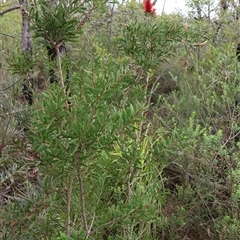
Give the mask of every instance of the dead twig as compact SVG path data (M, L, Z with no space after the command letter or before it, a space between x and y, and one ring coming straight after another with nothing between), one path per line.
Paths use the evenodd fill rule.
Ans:
M17 6L15 6L11 8L5 10L1 12L0 11L0 16L1 16L9 12L13 11L17 9L20 9L22 7L19 5Z

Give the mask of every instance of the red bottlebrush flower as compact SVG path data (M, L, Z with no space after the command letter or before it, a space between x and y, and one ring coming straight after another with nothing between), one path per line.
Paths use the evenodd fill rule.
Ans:
M158 15L156 13L156 9L154 8L152 8L152 12L154 16Z
M157 9L153 8L153 3L152 5L151 0L144 0L143 2L143 6L144 12L149 13L154 13L152 14L156 15L156 10Z
M144 12L152 12L152 8L153 6L150 0L144 0L144 4L143 2L144 6L143 5L144 8Z

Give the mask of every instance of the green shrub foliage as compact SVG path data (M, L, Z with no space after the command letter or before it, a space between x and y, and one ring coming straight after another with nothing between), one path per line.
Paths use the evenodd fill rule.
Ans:
M174 239L197 239L228 240L238 239L240 234L239 199L239 158L239 65L236 61L236 47L239 40L235 32L240 27L238 21L233 20L232 11L220 13L216 21L210 21L211 13L206 20L202 15L197 19L177 14L155 16L143 13L142 4L136 1L121 3L113 1L67 1L53 2L40 0L31 2L26 10L27 16L31 24L32 48L31 56L22 54L21 50L13 51L5 41L2 45L4 57L0 70L4 70L0 80L4 87L0 112L0 177L0 215L1 239L51 239L55 240L100 239ZM34 101L32 106L26 106L18 96L20 79L31 79ZM59 81L49 84L49 68ZM48 47L55 51L56 58L51 58L46 51ZM67 50L67 54L60 54L59 49L62 43ZM197 0L190 8L207 4ZM35 82L42 87L35 88Z

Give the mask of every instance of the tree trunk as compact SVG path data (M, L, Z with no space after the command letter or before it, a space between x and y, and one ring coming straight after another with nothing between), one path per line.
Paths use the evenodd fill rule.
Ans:
M25 10L27 6L27 0L22 0L22 8L23 6L22 15L22 50L27 53L31 51L31 40L29 26L30 28L29 18L28 20L27 12L23 10Z
M22 15L22 50L23 54L26 59L26 60L30 61L31 57L31 40L30 31L29 26L30 28L30 23L28 17L28 12L26 11L27 5L28 4L27 0L22 0L22 9L21 7ZM23 99L30 105L32 105L33 101L32 82L31 75L31 71L29 71L28 75L24 77L22 93L23 95Z

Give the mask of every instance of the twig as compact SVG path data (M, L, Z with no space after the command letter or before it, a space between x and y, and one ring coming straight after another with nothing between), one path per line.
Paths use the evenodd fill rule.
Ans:
M13 11L17 9L20 9L21 8L20 4L19 6L15 6L11 8L5 10L1 12L0 11L0 16L1 16L9 12Z
M62 65L61 58L60 49L59 49L62 44L62 42L60 43L59 44L55 46L57 56L58 68L58 72L60 80L60 83L64 92L64 95L67 96L66 90L65 87L63 75L62 70ZM67 100L66 103L66 108L69 109L70 107L69 103L68 102Z
M20 82L23 78L21 78L12 84L2 89L0 89L0 92L4 92L12 87Z
M2 33L0 31L0 35L2 35L7 37L16 38L13 36L8 34Z
M75 161L74 167L72 171L72 173L70 177L70 181L69 186L67 190L67 213L66 230L66 235L69 236L70 236L71 232L70 224L71 222L70 214L71 208L71 198L72 194L73 182L75 174L76 168L76 158Z
M60 83L63 89L65 88L65 86L62 72L61 59L60 51L59 49L62 44L62 42L55 47L57 55L58 69L59 77L60 79Z
M95 220L95 218L96 214L94 212L93 218L91 223L87 234L86 239L90 236L92 227Z
M79 188L81 203L82 215L85 231L88 235L89 234L87 221L86 214L85 204L84 193L83 183L82 174L80 169L78 169L78 174Z
M127 175L127 180L126 184L127 190L127 202L130 203L131 193L131 186L132 172L132 166L130 166L129 173Z

